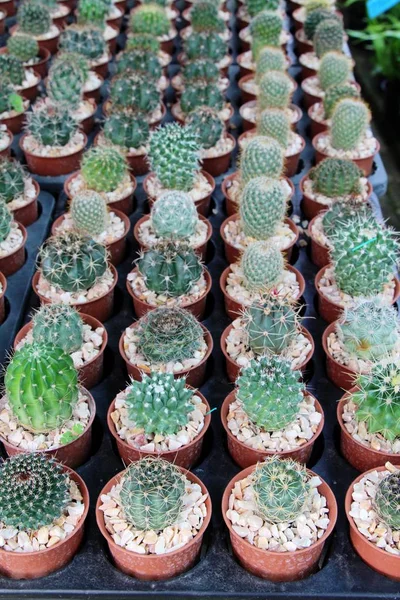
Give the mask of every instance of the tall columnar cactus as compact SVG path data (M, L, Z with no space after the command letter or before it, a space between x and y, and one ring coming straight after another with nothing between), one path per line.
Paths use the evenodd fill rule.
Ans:
M117 73L126 75L126 71L132 71L140 74L143 76L150 77L158 81L162 74L162 68L158 56L147 51L138 49L132 50L132 49L121 52L116 63Z
M274 235L277 227L282 221L285 215L286 209L286 199L280 181L264 177L256 177L248 182L244 188L241 199L240 208L240 216L242 223L243 230L246 236L259 240L267 240Z
M193 3L190 13L191 25L194 32L215 32L219 33L223 32L225 28L225 24L223 20L219 15L219 8L218 4L212 3L208 0L197 0L197 2Z
M189 239L195 232L199 220L197 210L194 202L187 193L176 191L170 191L163 194L154 204L152 208L151 215L152 226L157 237L167 240L180 240Z
M105 145L99 145L88 150L84 155L81 166L81 173L84 181L87 187L98 192L110 192L114 191L121 185L128 175L128 165L124 156L117 147Z
M196 175L199 170L199 151L200 149L196 135L190 126L182 126L176 123L169 123L153 132L150 138L150 143L149 158L152 170L155 172L162 185L166 189L173 189L183 191L190 191L193 187Z
M142 253L136 263L139 271L142 275L145 281L147 288L157 294L161 294L167 297L175 298L190 293L193 286L200 279L203 269L199 257L191 247L184 244L177 245L169 242L167 243L160 243Z
M19 162L5 158L0 158L0 201L7 203L11 202L23 194L25 189L25 171Z
M64 51L78 53L91 61L95 61L107 54L107 43L100 29L89 27L84 27L77 25L70 25L61 32L59 44L59 48Z
M39 53L39 45L36 39L30 35L20 33L16 33L8 38L7 43L7 50L10 55L14 56L23 62L26 63L30 61L34 61L37 57Z
M19 114L24 111L24 100L19 94L14 91L14 87L8 83L0 83L0 114L12 110Z
M240 161L240 177L244 184L257 177L266 176L275 179L280 177L283 171L284 163L284 158L282 149L279 143L272 138L264 136L256 136L249 141L244 148L241 154Z
M281 459L275 456L267 461L258 464L252 476L252 480L256 503L260 515L268 522L274 524L285 522L293 522L302 512L310 494L310 488L305 466L290 459Z
M310 171L309 177L313 182L313 188L316 192L333 199L338 199L341 197L349 195L356 195L360 193L360 178L363 174L358 167L353 161L342 159L327 158L319 163L315 168Z
M137 149L142 147L146 147L148 143L150 135L150 130L148 122L142 118L138 118L138 114L130 109L113 111L106 120L104 124L103 133L106 140L127 150L131 148Z
M52 525L54 521L62 516L64 509L70 500L71 496L68 483L68 474L62 470L62 466L42 453L36 452L15 455L2 462L0 469L0 522L10 528L16 528L21 531L37 531L40 527Z
M324 213L322 220L323 229L325 234L329 239L332 234L334 235L337 229L343 227L351 227L361 219L363 220L367 219L374 218L370 204L365 202L366 203L355 202L353 199L339 200L333 203L329 210Z
M187 115L193 111L203 106L211 108L217 111L222 110L224 105L224 96L220 89L212 81L211 83L200 81L195 84L186 87L183 91L180 97L180 106L183 113Z
M41 274L53 286L64 291L74 293L90 289L104 274L107 268L107 255L105 247L88 237L74 232L52 237L39 250Z
M27 118L27 132L43 146L60 147L65 146L71 139L78 130L78 123L72 115L67 107L59 105L50 104L49 102L44 101L42 102L36 102L32 112L28 113Z
M344 99L337 103L332 116L331 137L332 147L338 150L349 151L355 149L365 136L370 120L371 116L368 108L362 100L352 99Z
M77 310L67 305L59 304L51 304L47 305L42 305L33 318L33 322L32 333L34 342L60 348L65 352L69 354L79 350L83 344L83 322L81 317Z
M190 113L187 119L187 123L193 130L197 136L198 142L203 149L209 149L215 146L219 142L223 135L225 130L225 125L214 109L206 107L201 107Z
M259 83L259 90L257 107L261 111L265 109L274 108L284 109L288 107L293 93L293 85L289 76L285 73L278 71L269 71L262 76Z
M324 98L323 99L323 104L325 116L326 119L330 119L338 102L343 99L347 98L351 98L356 99L360 98L360 93L356 87L350 83L345 83L338 85L334 85L326 89Z
M287 63L285 55L282 49L280 48L266 46L262 48L259 52L258 57L256 63L256 81L259 82L263 75L270 71L279 71L284 72L287 67Z
M250 24L250 30L252 38L251 48L254 59L257 60L259 53L263 47L267 46L280 47L280 36L283 25L282 20L278 13L273 11L264 10L256 15L252 20Z
M127 38L125 49L128 50L139 50L148 52L152 54L158 54L160 50L160 44L159 40L152 35L147 33L139 33L135 34L132 34Z
M247 11L250 17L254 17L259 13L264 10L276 11L279 8L280 0L247 0L245 6L246 4Z
M386 364L375 364L370 374L359 374L356 383L356 391L351 394L351 399L356 405L356 420L366 422L367 431L371 434L377 433L383 436L386 440L393 441L400 436L400 372L399 365L393 362Z
M83 98L83 89L85 81L83 72L77 68L76 64L63 59L62 61L55 61L49 71L49 75L47 81L47 93L49 97L54 103L63 105L68 108L72 109L76 109L79 105Z
M212 82L217 82L220 76L220 72L218 67L215 62L208 58L201 58L190 61L183 66L182 71L182 75L185 82L186 83L194 84L199 81Z
M218 63L224 58L228 51L227 41L226 43L219 34L215 32L195 32L185 40L183 44L185 54L189 60L195 60L199 58L207 58Z
M135 8L131 13L129 24L130 31L133 33L150 34L156 37L161 37L169 34L171 26L165 10L161 7L154 4L150 4L148 5L141 5Z
M100 234L106 230L109 220L107 205L104 195L91 190L87 190L79 193L74 196L71 202L70 209L70 213L73 221L74 227L79 232L87 234L93 237Z
M344 31L341 22L336 19L328 19L322 21L316 28L313 39L314 50L318 58L322 58L327 53L333 51L341 52L342 50L344 38Z
M59 347L54 345L35 343L25 344L21 349L16 351L6 370L5 379L5 388L8 403L19 425L33 432L49 432L59 427L71 417L74 406L78 399L78 385L77 372L74 366L72 358Z
M389 527L394 531L400 531L400 471L397 471L386 476L379 482L374 500L374 506L379 516L388 527Z
M298 315L293 305L286 301L272 298L269 298L261 302L255 302L246 309L244 318L245 328L247 332L249 346L256 355L271 354L281 354L296 338L298 334Z
M1 81L5 83L9 83L15 86L21 86L25 78L25 70L22 61L18 58L9 53L0 54L0 77Z
M265 431L271 432L282 430L295 421L299 411L299 405L304 397L305 386L299 379L298 373L292 370L289 362L276 355L269 355L250 362L249 366L242 370L237 382L236 396L241 403L244 410L252 422Z
M37 2L22 2L19 6L17 14L17 18L18 30L23 33L34 36L41 36L50 30L52 23L50 13L48 8Z
M95 0L79 0L78 5L78 23L81 25L90 25L94 27L105 28L106 20L109 10L107 4L103 2Z
M259 242L254 242L247 247L244 252L241 259L241 266L243 271L245 287L249 290L263 293L268 291L278 282L282 275L284 267L284 262L283 257L280 251L266 242L261 241Z
M326 91L329 87L343 84L348 81L350 74L350 59L344 54L336 51L327 53L322 57L318 74L319 81L322 89Z
M145 433L151 435L174 435L189 422L189 414L195 409L192 400L195 391L187 387L185 378L175 379L172 373L151 373L150 376L143 375L142 381L131 381L125 400L127 405L129 418L137 428L143 428Z
M175 524L178 520L183 507L183 499L185 491L185 479L178 467L160 458L145 457L139 461L130 464L123 477L120 498L125 517L135 529L146 531L151 530L157 532Z
M277 141L283 149L287 148L289 144L291 129L290 121L285 111L280 109L264 109L259 116L257 120L257 133L261 136L267 136Z
M199 351L203 342L203 331L199 323L191 313L182 309L161 307L153 310L140 319L138 334L138 348L145 358L151 365L164 364L171 362L177 362L194 357L195 353Z
M6 240L10 233L11 229L12 219L13 221L12 215L4 201L0 201L0 242Z
M320 8L308 12L304 25L304 29L306 37L309 41L313 40L316 30L320 23L326 20L336 20L340 24L341 22L339 17L334 13L330 10L324 8Z
M113 78L110 89L110 99L114 110L127 109L132 109L144 113L140 118L148 117L160 104L160 94L157 88L157 82L153 78L147 77L140 73L128 71Z

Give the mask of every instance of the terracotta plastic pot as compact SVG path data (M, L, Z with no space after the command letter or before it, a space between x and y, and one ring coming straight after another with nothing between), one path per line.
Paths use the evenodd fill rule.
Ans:
M115 55L117 51L117 43L119 31L119 28L113 27L112 25L112 30L113 28L116 33L116 35L107 41L109 52L113 55Z
M308 67L300 62L301 69L300 74L300 80L301 82L310 77L314 77L317 76L318 72L316 69Z
M87 117L81 121L80 120L79 126L80 124L80 129L85 133L83 134L89 135L93 130L95 126L95 116L97 108L97 106L94 100L92 99L87 99L87 100L92 106L92 113Z
M231 150L222 155L209 158L205 158L201 159L201 163L205 171L214 177L222 174L229 170L232 154L234 153L236 146L236 140L231 134L227 133L226 136L228 138L233 142L233 146Z
M379 548L374 544L368 541L366 537L360 533L353 519L349 514L352 502L352 494L354 487L367 473L363 473L354 480L347 491L345 499L345 511L350 527L350 538L354 548L357 553L366 564L379 573L396 581L400 581L400 557L389 553L384 550ZM379 471L386 470L384 466L375 468L370 470L374 471ZM400 465L396 465L396 468L400 469Z
M62 4L66 6L72 11L76 8L77 2L77 0L62 0ZM61 0L56 0L59 1Z
M376 138L376 148L373 154L367 157L358 159L352 159L353 162L364 172L365 176L369 176L372 171L374 157L380 150L380 143ZM315 160L317 164L329 156L330 155L319 150L317 146L318 140L322 134L317 134L312 140L312 144L314 148L315 152Z
M137 176L140 175L145 175L149 170L149 165L148 158L147 154L136 155L128 154L126 156L130 169L133 174Z
M10 0L6 2L2 2L0 8L2 12L6 13L7 17L10 17L15 15L17 10L16 5L16 1L14 0Z
M23 238L21 244L9 254L0 258L0 272L2 272L5 277L7 277L13 274L17 271L24 265L25 259L25 246L27 238L27 232L25 228L22 224L18 223L17 224L23 235Z
M114 291L118 278L117 272L114 266L110 263L109 267L113 274L114 280L110 289L103 295L91 301L85 303L72 305L81 313L83 313L93 317L102 323L110 318L113 310L114 300ZM51 304L50 300L38 293L37 289L40 273L37 271L34 275L32 281L32 286L34 291L40 300L41 304Z
M0 157L8 157L10 154L11 147L14 139L14 137L11 131L7 129L6 130L4 133L6 133L9 139L9 141L8 146L4 149L0 151Z
M209 414L210 408L208 402L200 392L196 390L196 395L201 397L202 401L207 407L203 428L199 434L189 443L177 450L161 452L161 453L139 450L135 448L122 439L118 434L111 416L115 409L115 398L112 402L107 413L107 420L108 428L112 435L116 443L120 456L125 466L146 456L158 456L184 469L189 469L197 462L200 457L205 435L211 422L211 414Z
M240 219L240 215L237 213L224 220L220 228L220 234L222 238L224 243L225 255L227 261L231 264L237 262L240 258L243 252L244 251L230 244L226 237L225 228L230 221L236 221ZM293 248L297 242L299 236L299 232L297 227L295 223L289 218L285 218L284 221L289 226L291 230L296 236L288 248L284 249L282 252L286 259L290 261L292 254Z
M4 322L5 318L5 296L7 289L7 280L5 276L0 271L0 324Z
M234 389L225 399L221 408L221 421L227 435L227 439L228 451L235 462L243 469L255 464L260 461L264 461L267 457L277 455L282 458L290 458L300 463L306 464L309 460L316 440L323 430L324 422L324 414L321 405L315 397L315 406L318 413L322 415L321 421L313 437L300 447L294 450L278 451L257 450L252 448L240 441L233 435L228 426L227 419L230 404L234 402L236 397L236 392ZM307 396L312 396L308 391Z
M194 367L174 373L174 378L179 378L185 376L187 385L192 387L199 388L204 381L207 361L211 355L213 348L213 340L209 331L201 324L201 326L204 332L204 336L208 349L203 359ZM119 341L119 351L126 364L128 375L132 376L135 380L141 381L142 377L142 372L146 373L150 373L150 369L146 367L140 368L130 362L124 350L124 345L125 331L124 331ZM129 327L136 327L138 322L137 321Z
M77 368L80 384L87 389L94 387L101 379L103 374L104 352L108 342L108 335L106 330L100 321L89 315L81 313L81 316L84 323L89 325L94 330L100 327L103 327L103 339L102 344L97 355L89 361L84 363L83 366ZM20 329L15 338L13 346L15 351L22 339L24 339L33 326L32 320L30 321Z
M234 383L239 375L242 367L234 360L230 357L227 351L226 346L226 341L229 334L233 327L231 323L222 333L220 341L220 346L225 358L226 364L227 375L230 382ZM300 326L301 333L307 338L311 345L311 349L304 363L299 366L296 370L301 370L303 373L306 369L308 364L312 357L314 353L315 347L314 341L309 331L304 327Z
M45 79L48 73L49 63L51 56L50 52L46 48L40 47L38 53L39 61L32 65L23 65L27 68L34 68L34 70L41 78L43 80Z
M160 45L160 49L164 52L172 56L174 54L175 46L175 41L177 37L177 35L175 35L172 39L161 41Z
M69 12L57 17L53 18L52 19L53 24L57 26L59 30L64 30L67 25L67 20L71 13L71 9L69 9Z
M23 112L11 117L5 118L0 119L0 123L6 126L8 130L12 132L13 134L17 134L21 132L24 126L26 118L26 111Z
M239 109L240 116L242 117L242 127L244 132L245 132L254 128L256 123L247 119L243 115L243 110L249 107L251 108L255 105L255 101L250 101L242 105ZM292 124L293 127L299 122L303 114L301 110L297 105L291 104L290 107L292 109L296 112L297 115L295 120Z
M328 123L326 120L322 122L315 120L312 116L312 109L314 105L308 109L308 115L310 119L310 131L311 139L312 139L319 134L328 131L329 128ZM317 104L321 104L319 101L318 103L314 103Z
M34 73L39 77L38 81L34 84L28 87L19 90L20 95L25 99L30 101L31 102L32 102L36 99L39 94L39 86L41 82L41 79L39 75L34 68Z
M345 390L350 390L354 386L356 378L358 374L357 372L338 362L333 358L328 349L328 344L327 342L329 335L335 331L337 323L333 322L324 330L322 337L322 344L326 357L326 367L328 378L338 387Z
M207 224L207 236L205 242L199 246L194 248L196 252L201 258L202 262L206 260L207 249L208 243L212 236L212 226L210 222L203 215L199 215L199 219ZM149 248L144 244L143 244L139 237L139 231L142 224L146 222L150 219L150 215L145 215L136 222L134 226L133 233L134 237L140 248L144 250Z
M246 570L255 575L271 581L283 582L296 580L304 578L315 572L326 541L334 529L337 517L337 506L334 494L324 480L318 475L321 481L318 491L326 498L330 522L323 535L313 544L309 547L290 552L275 552L257 548L241 537L233 530L231 521L226 516L229 505L229 498L235 483L248 477L255 470L255 464L238 473L230 482L226 488L222 500L222 512L225 523L228 528L233 551L241 564ZM307 470L310 476L316 475L313 471Z
M307 78L302 81L301 86L303 94L303 104L307 111L316 103L322 101L323 96L321 95L315 95L309 92L304 88L304 83L310 78Z
M255 70L244 66L243 64L243 60L245 53L243 52L244 53L239 53L237 57L237 62L239 66L239 73L238 75L239 79L247 75L254 75L255 71Z
M109 210L117 211L123 213L127 215L131 214L134 208L134 196L137 186L137 182L134 176L132 174L131 179L133 189L128 195L121 199L108 204ZM70 199L72 198L71 187L72 181L80 174L80 170L76 172L71 174L66 180L64 184L64 191L67 197Z
M24 141L26 137L26 133L22 136L19 142L19 146L24 153L28 168L31 172L38 175L54 177L65 175L77 170L79 167L83 153L87 143L87 137L83 132L84 144L82 148L66 156L55 157L47 156L47 157L35 155L24 149Z
M198 320L202 320L205 311L207 298L212 286L212 279L207 269L204 269L204 274L206 282L206 290L203 296L194 302L181 305L181 308L183 308L195 316ZM148 304L135 295L127 278L126 281L126 287L128 292L132 299L134 311L137 318L140 318L156 307ZM137 267L130 273L138 272Z
M40 192L40 188L36 180L32 179L32 182L35 189L35 197L31 199L29 203L23 206L12 211L15 220L20 223L26 227L30 225L37 220L38 216L38 204L37 200Z
M311 259L314 264L320 268L324 267L330 263L330 255L329 248L317 241L313 234L313 226L317 217L320 217L318 215L312 219L309 224L308 231L311 242Z
M109 64L112 59L112 55L110 53L109 58L110 59L106 62L98 65L92 65L89 67L105 80L108 76Z
M164 580L178 575L190 569L195 563L200 553L203 537L211 518L212 507L209 494L205 502L207 514L197 535L189 542L179 549L160 555L153 554L143 555L125 549L115 543L105 527L104 515L100 508L102 503L101 496L108 493L114 485L118 483L124 475L124 471L111 479L101 491L96 504L96 518L98 527L106 540L115 565L124 573L141 580ZM191 481L200 485L203 494L208 493L203 483L191 471L184 471L185 476Z
M295 32L295 40L296 54L299 55L309 52L313 52L313 43L310 41L302 39L302 37L304 30L303 28L302 28Z

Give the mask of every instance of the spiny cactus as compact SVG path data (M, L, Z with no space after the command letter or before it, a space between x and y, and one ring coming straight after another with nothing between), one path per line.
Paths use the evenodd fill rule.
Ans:
M259 13L264 10L276 11L279 8L280 0L247 0L246 5L247 11L250 17L253 17Z
M211 59L205 58L199 58L199 59L191 61L183 65L182 74L185 83L193 84L199 81L212 82L217 82L220 76L220 72L217 65Z
M19 162L5 158L0 158L0 201L7 203L11 202L23 194L25 187L25 171Z
M279 280L282 275L284 267L284 262L283 257L280 251L266 242L261 241L251 243L245 250L241 259L241 265L244 277L244 284L248 290L264 293L268 292Z
M286 210L286 199L280 181L264 177L256 177L248 182L245 186L242 195L240 205L240 216L242 223L243 230L246 236L259 240L267 240L274 235L277 227L283 220Z
M182 240L190 238L195 232L198 221L198 214L195 204L188 194L177 191L170 191L165 193L154 203L151 213L151 220L154 231L158 237L167 240Z
M262 48L259 52L258 57L256 63L256 81L259 82L264 74L270 71L279 71L283 72L287 69L287 64L285 55L281 48L270 47L268 46Z
M264 431L273 432L283 429L295 421L299 411L299 405L304 398L305 385L299 380L298 373L292 370L289 362L276 355L262 356L259 360L252 360L248 366L242 370L237 382L236 396L241 403L244 410L252 422Z
M117 147L105 145L99 145L88 150L83 157L81 165L81 173L84 181L87 187L98 192L111 192L116 190L122 183L128 174L128 165L126 159Z
M224 124L214 109L206 107L201 107L190 113L187 119L187 123L192 128L196 135L200 146L204 149L209 149L215 146L219 141L223 135L225 128Z
M357 88L353 85L349 83L345 83L338 85L334 85L326 89L324 98L323 99L323 104L325 116L326 119L330 119L338 102L345 98L353 98L357 99L360 98L360 93Z
M296 338L298 334L298 314L295 308L287 301L279 299L268 298L264 300L255 302L246 309L244 317L245 329L248 335L248 343L250 348L256 355L271 354L281 354Z
M326 20L334 20L341 24L340 18L336 14L329 10L323 8L319 8L308 12L304 25L304 30L307 40L313 40L316 30L320 23Z
M139 320L138 338L138 348L145 358L152 365L168 363L172 361L177 362L194 357L195 353L200 350L203 340L203 331L199 323L191 313L182 309L176 308L159 307L151 311Z
M184 52L189 60L195 60L199 58L207 58L218 63L224 58L228 51L228 47L227 42L223 40L219 34L215 32L195 32L187 38L183 43Z
M105 139L116 145L128 150L131 148L137 149L148 144L150 133L149 123L145 119L139 118L137 113L130 109L114 111L107 118L104 124L103 132Z
M160 42L153 35L145 33L139 33L135 34L131 34L127 39L125 49L128 50L137 50L144 51L148 52L152 54L158 54L160 50Z
M41 273L50 284L64 291L74 293L90 289L107 270L107 256L105 247L86 236L73 232L49 238L39 251Z
M78 73L83 83L87 81L89 77L90 67L89 60L84 56L76 52L66 51L61 51L63 52L58 52L57 56L53 59L51 68L55 70L65 65L75 69Z
M323 214L322 221L323 229L325 234L328 238L335 233L338 226L343 227L341 226L349 227L361 219L366 220L364 219L374 218L371 207L369 203L361 203L351 200L339 200L333 203L330 209Z
M283 171L284 163L283 151L279 143L272 138L264 136L258 135L249 141L241 152L240 161L240 177L244 184L248 183L252 179L263 176L270 177L275 180L280 177Z
M163 187L167 189L173 189L183 191L190 191L193 186L196 174L199 170L199 146L197 137L190 126L182 126L177 123L169 123L151 133L150 142L149 159L152 170L155 172Z
M18 58L9 53L0 54L0 77L3 82L11 84L15 86L21 86L25 78L25 70L22 61Z
M262 111L257 120L257 133L261 136L266 136L277 141L283 149L287 148L289 144L291 129L291 125L288 117L285 111L278 109L267 109Z
M38 56L39 50L39 45L36 39L30 35L17 33L7 39L7 50L10 55L14 56L20 60L25 63L32 61Z
M200 81L195 84L185 87L180 98L180 104L182 112L186 115L199 108L204 106L207 107L212 108L217 111L222 110L224 105L224 95L216 85L212 81L211 83Z
M379 516L384 522L388 526L394 531L400 531L400 470L387 475L379 482L374 500L374 506Z
M51 304L47 305L42 305L33 318L33 322L32 333L34 342L38 344L51 346L60 348L65 352L69 354L79 350L83 344L83 322L81 317L77 310L67 305L59 304Z
M41 102L36 102L32 112L27 114L27 132L43 146L60 147L65 146L71 139L78 130L78 124L75 118L71 114L67 107L59 105L55 105L45 101Z
M331 137L331 141L333 148L346 151L355 149L365 136L367 128L369 124L371 116L367 106L362 100L352 99L344 99L336 104L332 117Z
M89 25L100 28L105 28L106 18L109 12L109 9L106 3L95 0L79 0L78 5L78 25Z
M313 181L313 188L316 192L335 199L349 195L356 195L360 193L360 178L363 174L358 167L353 161L342 159L327 158L319 163L316 167L311 170L308 177Z
M35 342L31 344L25 344L21 349L16 351L6 370L5 379L5 388L8 403L19 425L33 432L49 432L59 427L71 417L74 406L78 399L78 385L77 372L74 366L72 358L59 347L54 345Z
M275 456L267 461L258 464L252 475L252 480L256 503L260 515L268 522L274 524L285 522L293 522L302 512L310 493L307 473L305 467L291 459L281 459Z
M314 50L318 58L322 58L327 52L335 51L340 52L342 51L344 36L344 31L341 22L336 19L325 19L316 28L313 39Z
M21 2L17 12L17 18L18 30L23 33L34 36L41 36L50 30L52 23L51 16L48 8L37 2Z
M4 201L0 201L0 242L6 240L10 233L11 229L12 219L13 221L12 215Z
M118 74L122 74L126 75L127 70L139 73L143 76L150 77L158 81L162 74L162 69L157 55L144 50L124 50L119 56L116 65Z
M49 97L54 103L63 105L68 108L72 109L76 109L79 105L83 98L83 89L85 81L84 73L80 70L74 62L63 59L60 61L56 59L53 63L49 71L49 75L47 81L47 93Z
M280 47L280 36L283 25L282 20L278 13L273 11L264 10L256 15L252 20L250 24L250 30L252 38L251 48L254 60L257 60L260 50L266 46Z
M319 82L323 90L327 90L331 86L335 86L343 84L349 79L350 73L350 61L347 56L339 52L328 52L321 58L320 68L318 74Z
M60 518L71 497L69 489L67 473L62 471L62 466L42 453L24 453L13 456L2 462L0 469L0 522L10 528L16 528L21 531L37 531L40 527L52 525L55 520Z
M110 98L113 108L118 110L129 108L141 112L148 117L160 104L160 93L157 88L157 83L154 79L147 77L140 73L129 71L113 78L110 89Z
M102 31L98 29L89 27L84 27L77 25L70 25L61 32L59 44L59 48L67 52L72 52L80 54L91 61L97 60L107 54L107 43L104 38Z
M171 25L166 13L163 8L154 4L150 4L148 5L141 5L135 8L131 13L129 24L130 31L133 33L150 34L156 37L161 37L169 34Z
M225 24L223 20L219 15L219 8L218 4L211 3L209 0L197 0L192 6L190 13L191 26L194 32L215 32L220 33L225 30Z
M275 108L284 109L288 107L290 103L293 91L293 86L290 77L285 73L278 71L269 71L262 76L259 83L259 90L257 108L261 111L268 108Z
M135 529L146 531L151 530L157 532L175 524L178 520L183 507L183 499L185 491L185 479L178 467L160 458L145 457L139 461L130 464L123 477L120 497L123 510L127 520Z
M24 111L24 101L22 97L14 91L14 88L10 83L0 82L0 114L10 111L15 111L18 115Z
M79 193L74 196L71 202L70 209L70 213L73 221L74 227L79 232L87 234L93 237L100 234L106 230L109 219L106 199L103 195L91 190L87 190Z
M146 434L171 435L175 434L188 423L189 415L194 409L192 398L195 390L186 387L185 378L175 379L173 375L168 373L151 373L149 377L143 373L142 381L131 381L125 400L127 405L129 418L137 428L143 428Z

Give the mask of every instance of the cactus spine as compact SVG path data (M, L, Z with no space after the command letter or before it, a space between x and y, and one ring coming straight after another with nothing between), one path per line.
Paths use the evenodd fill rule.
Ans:
M48 305L42 305L33 318L33 322L32 333L34 342L59 347L66 353L70 354L80 349L83 344L83 322L81 317L77 310L72 307L61 304L52 304Z
M374 506L379 516L384 522L389 527L394 531L400 530L400 472L396 471L385 476L379 483L374 500Z
M288 348L298 335L298 315L295 308L291 304L286 301L272 298L268 298L260 302L253 302L246 310L244 317L244 322L248 337L248 343L250 348L256 355L271 354L282 354L286 348Z
M73 197L70 207L70 212L75 229L80 232L89 235L93 237L100 234L106 230L109 221L107 204L104 196L91 190L87 190L80 193Z
M277 227L282 221L284 217L286 209L286 199L280 181L263 177L256 177L248 182L244 188L242 195L240 206L240 216L242 223L243 230L246 236L259 240L267 240L274 235Z
M350 151L355 149L365 136L370 120L370 113L366 105L362 100L352 99L344 99L336 104L332 117L331 138L332 147L339 150Z
M243 271L246 288L252 291L264 293L271 289L279 280L282 276L284 265L283 257L280 251L266 242L261 241L259 242L254 242L247 247L242 256L241 265Z
M151 219L154 231L158 237L167 240L181 240L188 239L195 233L198 220L198 214L194 203L190 196L183 192L175 191L165 192L154 204L151 213Z
M264 136L256 136L247 143L241 154L240 161L240 177L244 184L257 177L266 176L274 179L280 177L283 171L284 163L284 158L282 149L279 143L272 138Z

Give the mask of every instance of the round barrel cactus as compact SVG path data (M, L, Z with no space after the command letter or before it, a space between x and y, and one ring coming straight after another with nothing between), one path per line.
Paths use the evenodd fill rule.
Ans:
M298 314L294 306L288 302L280 299L269 298L261 302L254 302L246 309L244 317L245 328L248 335L248 343L250 348L256 355L271 354L280 354L293 343L298 335L299 328L298 321Z
M215 32L195 32L187 38L183 43L184 52L189 60L195 60L199 58L207 58L216 62L217 63L223 59L228 51L228 47L227 42L223 40L219 34Z
M257 107L261 111L272 108L284 109L288 107L290 103L293 91L293 84L290 78L286 73L279 71L267 71L261 78L259 84L259 90Z
M157 83L155 79L144 76L142 73L129 71L120 74L112 79L110 90L110 99L113 109L131 109L143 113L139 118L148 118L152 112L158 108L160 104L160 94L157 88Z
M118 74L124 74L128 71L139 73L146 77L152 77L157 81L162 75L162 68L159 59L156 54L153 54L145 50L135 49L129 49L131 50L126 50L120 53L116 65Z
M379 516L388 527L390 527L394 532L400 530L400 505L399 501L400 495L400 470L385 476L379 483L374 500L374 506Z
M145 33L139 33L135 34L132 34L127 38L126 43L125 50L139 50L148 52L152 54L158 54L160 50L160 42L153 35Z
M0 77L2 82L11 84L14 86L21 86L25 79L25 69L21 60L13 55L8 53L3 53L5 54L0 54Z
M34 36L41 36L45 34L50 30L52 23L51 16L48 8L39 2L21 2L17 12L17 18L18 30L23 33Z
M6 203L12 202L15 199L24 194L25 186L25 171L19 162L5 158L0 158L0 200Z
M103 33L100 29L77 25L70 25L62 31L60 35L59 48L64 51L77 53L88 59L90 61L95 61L108 54L107 43L104 38Z
M198 59L189 61L182 67L182 75L186 84L193 84L198 81L213 82L217 82L220 76L220 72L218 66L210 58L198 58Z
M67 305L59 304L51 304L47 305L42 305L33 318L33 322L32 333L34 342L41 344L45 344L61 348L65 352L70 354L80 349L83 344L83 322L81 317L77 310Z
M124 156L117 147L105 145L99 145L89 149L84 155L81 166L81 174L84 181L89 189L99 192L111 192L116 190L124 181L128 174L128 165Z
M20 33L16 33L8 38L7 43L7 50L10 55L14 56L20 60L24 63L28 63L29 61L33 61L38 57L39 51L39 45L36 39L30 35Z
M225 125L213 108L203 106L198 108L189 115L186 122L190 126L197 136L198 142L203 149L209 149L215 146L219 142L225 131Z
M186 115L201 107L208 107L218 111L222 110L224 106L224 95L213 82L209 83L204 81L200 81L185 88L180 97L180 105L182 112Z
M156 37L160 37L168 35L171 27L171 24L164 9L156 4L151 4L149 5L141 5L135 8L131 13L129 24L129 28L132 33L150 34Z
M27 114L27 132L43 146L60 147L65 146L78 131L78 124L75 118L71 114L67 106L56 104L52 104L46 101L36 102L32 112Z
M222 33L225 29L225 24L223 20L219 15L219 5L213 3L208 0L197 0L192 6L190 13L190 20L192 28L194 32L213 32Z
M55 103L63 105L71 109L76 109L83 99L83 91L85 80L83 73L76 65L73 61L61 60L63 61L55 61L50 68L46 87L49 98Z
M353 161L344 159L327 158L321 162L309 172L309 177L313 182L313 188L316 192L333 199L339 199L344 196L351 195L356 195L360 193L360 177L362 177L362 172Z
M156 235L160 238L167 240L181 240L190 238L195 232L199 218L195 204L187 193L176 191L170 191L165 193L154 203L151 213L151 219L153 228Z
M139 118L137 113L131 109L113 111L104 123L103 133L106 140L125 149L138 149L147 145L150 137L150 130L148 122L145 119Z
M313 39L314 50L318 58L321 58L328 52L334 51L341 52L343 47L344 35L343 25L339 20L331 18L323 20L316 28Z
M353 98L357 99L360 97L360 93L356 87L350 83L344 83L338 85L334 85L326 89L324 98L323 99L323 104L325 116L326 119L330 119L338 102L343 99L348 98Z

